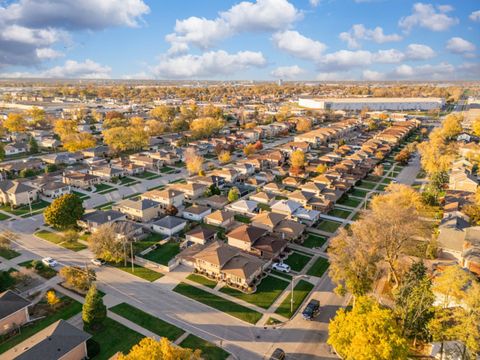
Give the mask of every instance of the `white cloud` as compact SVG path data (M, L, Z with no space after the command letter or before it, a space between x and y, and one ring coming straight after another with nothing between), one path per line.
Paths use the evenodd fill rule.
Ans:
M67 60L64 65L51 68L44 71L35 73L29 72L24 72L4 73L0 74L0 77L19 78L71 78L94 79L101 79L110 78L111 68L97 63L91 60L87 59L83 62L78 62L74 60Z
M258 0L255 2L244 1L232 6L228 11L220 12L218 17L212 20L204 18L194 17L176 21L175 32L167 35L165 39L175 47L179 43L191 44L204 49L211 48L220 41L241 32L263 32L283 30L287 28L294 22L300 19L302 15L293 5L286 0Z
M431 80L452 79L456 71L455 66L445 62L443 62L435 65L429 64L413 67L409 65L403 64L395 68L395 69L390 76L402 79L408 79Z
M353 51L345 50L341 50L333 53L327 54L323 57L319 63L319 67L326 70L333 71L344 71L349 70L356 67L362 67L370 65L372 62L373 57L371 52L363 50Z
M385 79L385 74L380 72L369 70L364 70L362 74L363 79L369 81L380 81Z
M433 31L444 31L460 21L456 18L448 16L446 13L453 9L449 6L438 6L436 9L432 4L416 3L413 7L413 12L411 15L404 17L399 20L399 26L408 32L414 27L418 26L429 29Z
M79 30L100 30L115 26L127 26L131 27L138 26L142 15L149 13L149 7L141 0L104 0L100 1L94 0L63 0L59 1L41 0L16 0L7 2L0 1L0 67L15 65L36 65L42 61L56 57L61 53L54 49L54 45L63 45L70 42L70 31ZM46 52L45 48L52 48Z
M447 41L446 48L449 51L453 53L460 54L471 53L475 51L476 50L476 46L472 43L462 38L458 37L452 37Z
M296 31L288 30L287 31L275 33L272 38L273 41L276 47L296 57L303 59L314 61L320 61L322 57L322 52L326 49L326 45L318 41L309 38L302 35Z
M311 6L313 7L317 7L319 5L320 1L321 0L311 0L309 1Z
M301 75L305 73L305 71L297 65L292 65L294 66L286 66L278 67L271 72L271 75L276 78L287 79L294 79Z
M36 49L36 54L38 58L43 60L43 59L47 60L50 59L54 59L65 56L63 55L65 54L61 52L53 49L51 48L40 48Z
M478 21L476 22L480 21L480 10L476 10L478 11L474 11L469 15L469 19L473 21Z
M436 56L436 54L434 50L430 47L426 45L420 44L411 44L409 45L408 45L405 53L406 57L410 60L425 60L430 59Z
M373 54L373 62L380 63L390 64L393 63L398 63L404 60L405 56L402 52L395 49L389 49L387 50L380 50L376 53Z
M382 27L377 27L373 29L368 29L362 24L355 24L348 32L344 32L340 33L339 38L343 41L347 42L349 48L356 49L361 47L360 40L368 40L376 42L374 43L382 44L388 42L393 42L402 40L401 36L397 34L393 34L385 35Z
M178 79L214 78L220 76L225 76L232 75L241 70L253 67L262 67L266 65L266 60L261 52L241 51L234 54L230 54L222 50L206 52L200 55L194 55L190 54L174 57L165 58L161 59L160 63L152 68L153 74L159 78Z

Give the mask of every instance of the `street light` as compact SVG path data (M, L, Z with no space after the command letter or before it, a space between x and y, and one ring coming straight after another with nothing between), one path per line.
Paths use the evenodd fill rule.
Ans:
M291 313L293 313L293 306L294 302L293 298L294 288L294 283L295 279L301 278L306 277L304 278L309 278L309 276L305 275L297 275L292 277L291 288L291 302L290 300L291 306Z

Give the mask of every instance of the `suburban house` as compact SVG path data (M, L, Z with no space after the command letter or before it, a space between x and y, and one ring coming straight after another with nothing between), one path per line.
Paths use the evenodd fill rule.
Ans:
M152 223L152 230L157 233L168 236L172 236L182 231L186 227L187 221L181 218L173 216L166 216Z
M213 195L207 198L198 199L197 202L198 204L207 206L213 209L223 209L229 202L227 197L222 195Z
M78 225L87 230L91 232L95 232L101 226L107 224L112 224L117 221L124 220L126 219L126 215L119 211L113 210L106 210L104 211L100 210L96 210L83 215L82 219L78 220Z
M1 355L6 359L25 360L52 359L50 360L82 360L88 358L87 347L87 341L92 335L81 330L64 320L59 320L41 330Z
M201 184L193 183L176 183L169 185L169 189L172 189L184 193L185 199L190 200L194 200L204 195L205 192L207 188L207 186Z
M230 210L234 212L246 215L255 215L258 208L258 204L256 201L246 200L242 199L232 203L227 206L227 210Z
M89 171L89 174L96 176L98 176L100 179L109 181L113 179L114 178L118 178L122 177L126 175L125 170L122 168L110 167L109 165L105 164L104 165L92 166Z
M280 253L287 247L287 241L275 236L269 235L267 230L250 225L244 224L234 229L227 234L228 244L267 260L272 260L279 257Z
M276 194L278 195L283 194L283 186L280 184L272 182L271 182L262 187L264 192Z
M271 193L267 193L263 191L256 193L249 196L249 200L255 201L259 203L267 205L271 205L275 200L275 196Z
M60 181L49 181L45 180L38 183L37 182L38 185L37 189L38 189L40 193L49 198L56 198L62 196L71 192L71 186Z
M304 232L306 228L305 225L296 221L286 219L283 220L275 227L274 232L279 234L283 239L292 240L298 239Z
M261 275L266 263L254 256L244 253L239 249L219 241L214 241L208 245L203 249L193 256L195 263L195 267L198 272L206 275L219 281L224 281L231 284L247 288L254 284L256 278Z
M142 199L149 199L154 201L160 203L162 208L164 209L171 205L172 205L178 208L183 205L184 198L184 194L183 192L171 189L165 189L163 190L156 189L145 192L141 196Z
M27 205L37 200L38 198L38 190L35 188L25 184L25 183L14 180L0 180L0 202L4 204L9 204L15 206Z
M142 239L149 235L144 230L142 225L131 221L125 220L118 220L111 225L111 229L118 239L124 239L137 241Z
M218 210L204 217L204 223L220 227L227 229L231 226L234 221L234 213L227 211L222 210Z
M319 221L321 213L320 212L316 210L312 210L301 207L298 207L293 214L293 219L300 221L310 226Z
M148 199L140 199L136 200L132 199L124 199L116 205L112 207L113 210L117 210L123 213L130 219L143 222L147 222L159 216L161 212L161 207L159 203L155 201Z
M190 231L185 234L185 239L190 242L198 244L205 244L208 242L216 240L216 237L217 231L213 229L205 227L199 226L197 226L197 227Z
M14 292L10 290L8 290L0 294L0 335L8 333L12 331L30 321L29 313L28 308L31 304L30 302Z
M297 209L301 208L301 204L295 201L291 200L278 200L278 201L274 203L271 207L272 212L285 215L291 217L295 213Z
M203 220L204 217L211 213L211 208L205 206L197 205L193 205L183 210L182 217L186 219L199 222Z
M5 155L8 156L25 153L28 152L28 146L26 143L18 142L13 142L15 143L11 143L4 146Z
M225 183L225 179L222 177L221 177L213 175L209 176L195 176L188 179L187 178L187 183L195 183L204 185L208 187L213 186L217 187L217 188L221 189L224 187Z
M254 226L264 229L270 232L273 232L275 228L280 222L286 218L286 215L270 212L263 212L259 214L254 216L251 220L251 224Z
M80 172L74 171L72 172L64 173L62 179L63 183L79 188L84 189L93 188L97 184L101 183L101 179L97 176Z

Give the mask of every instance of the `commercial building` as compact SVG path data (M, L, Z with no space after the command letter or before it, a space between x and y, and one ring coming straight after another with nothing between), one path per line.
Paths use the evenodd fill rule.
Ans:
M430 110L442 108L445 103L445 99L441 98L384 98L363 97L361 98L319 98L306 97L298 99L299 106L312 109L331 110L342 110L359 111L367 107L371 111L380 111L384 110L393 111L416 110Z

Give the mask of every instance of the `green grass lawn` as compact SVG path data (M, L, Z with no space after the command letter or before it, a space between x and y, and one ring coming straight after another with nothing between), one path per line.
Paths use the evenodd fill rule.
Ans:
M327 259L320 257L319 257L312 266L308 269L307 274L308 275L314 276L321 277L328 268L329 267L329 263Z
M376 183L365 181L362 180L362 181L357 182L356 186L366 189L373 189L376 185Z
M131 348L141 340L144 336L110 318L106 318L101 329L95 332L91 332L93 336L92 339L100 345L100 353L92 359L99 360L107 360L119 351L127 354Z
M258 208L265 211L271 211L271 207L267 205L262 203L258 203Z
M287 280L291 280L293 276L287 273L281 272L276 270L272 270L271 273L272 274L280 277Z
M53 268L46 266L40 270L34 270L37 274L47 279L50 279L57 275L57 272ZM18 264L20 266L24 267L28 269L32 269L32 264L33 260L29 260Z
M2 221L10 219L11 217L3 213L0 213L0 221Z
M112 189L113 187L109 185L102 183L100 183L95 185L95 191L93 192L98 193L103 192L103 191Z
M390 184L392 180L388 178L386 178L382 180L382 183L385 184Z
M164 276L163 274L141 266L136 264L134 264L134 271L132 272L131 262L127 261L127 266L124 266L124 262L118 263L120 264L109 263L109 265L126 272L141 278L148 281L152 282Z
M243 223L249 224L251 221L252 220L248 217L243 215L237 214L235 214L234 217L235 220Z
M173 242L168 242L158 247L154 250L149 252L145 255L143 257L148 260L167 266L169 261L175 257L180 251L180 247L179 243Z
M140 195L142 194L140 193L134 193L123 197L123 199L131 199L139 196Z
M20 333L12 338L1 344L0 345L0 354L20 343L58 320L62 319L66 320L82 311L82 304L66 296L61 296L61 302L62 306L58 308L55 312L37 321L30 325L22 327Z
M342 196L337 202L339 204L351 207L357 207L362 201L363 200L356 199L349 197L346 195Z
M103 195L111 192L116 191L119 189L113 187L111 188L97 193Z
M336 222L328 220L323 220L319 222L319 223L316 227L317 229L325 231L330 233L334 233L341 225L341 223Z
M276 195L275 198L275 200L286 200L289 198L284 196L278 195Z
M134 177L142 179L144 179L155 176L158 174L152 172L146 171L144 172L139 174L135 174Z
M269 317L265 324L266 325L275 325L282 324L282 321L279 320L275 318L271 317Z
M344 210L339 208L335 208L329 212L328 215L340 218L345 219L351 214L351 211Z
M309 233L306 238L302 244L304 246L310 248L322 247L325 243L328 240L323 236L318 235L311 233Z
M8 260L10 260L21 255L21 254L14 250L10 249L8 249L0 248L0 257L2 257Z
M189 280L208 287L213 289L214 288L215 288L217 284L218 283L214 281L206 278L206 277L192 273L193 274L188 275L187 278Z
M370 175L366 177L365 180L371 182L377 182L381 180L381 177L374 175Z
M349 192L350 195L363 198L368 194L368 192L364 190L353 188L354 189Z
M376 190L379 191L384 191L388 185L386 184L381 184L377 186Z
M161 190L165 188L165 185L162 184L160 185L148 188L147 189L148 191L157 189Z
M77 195L81 200L85 200L90 199L90 196L87 195L80 192L79 192L72 190L71 189L71 193Z
M193 350L198 349L202 351L201 355L203 359L208 360L224 360L228 358L230 354L224 350L211 343L200 338L194 335L190 334L180 343L180 346L184 348L189 348Z
M176 286L173 290L178 293L211 307L235 317L248 323L255 324L262 318L262 314L249 308L240 305L195 287L182 282Z
M134 183L138 181L134 179L129 177L123 177L122 179L121 177L119 183L122 185L131 185L129 184Z
M30 212L30 208L28 204L24 205L11 209L11 207L6 205L2 205L0 206L0 210L10 213L17 216L28 215ZM41 200L34 202L31 204L32 212L34 212L38 210L42 210L46 207L50 205L50 203L46 201L42 200Z
M290 300L291 302L290 292L288 295L276 310L275 313L276 313L285 317L288 318L292 317L295 312L299 308L314 286L310 283L301 279L294 288L293 296L294 302L293 307L293 311L291 311L291 305Z
M295 251L283 262L289 265L293 271L300 272L306 265L310 260L312 258L310 257Z
M182 335L185 331L171 324L149 314L141 310L126 303L121 303L109 309L113 312L127 319L152 332L159 336L168 338L170 341L174 341Z
M36 236L43 239L56 244L73 251L79 251L87 248L87 246L77 241L73 242L65 242L63 237L61 234L52 232L45 230L41 230L33 234Z
M265 309L269 308L285 289L289 283L287 282L271 276L265 277L258 286L256 292L252 294L246 294L242 292L232 288L226 286L221 289L221 292L240 299L258 306Z
M167 173L173 171L174 169L170 167L166 166L165 166L161 168L160 167L160 172L163 173Z

